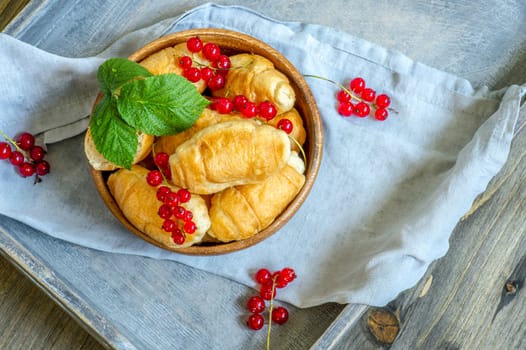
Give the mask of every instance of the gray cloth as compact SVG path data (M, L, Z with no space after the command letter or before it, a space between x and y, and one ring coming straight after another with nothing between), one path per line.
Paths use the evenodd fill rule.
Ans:
M420 279L431 262L447 253L449 235L459 220L506 161L525 86L510 86L503 90L474 89L468 81L413 61L404 55L327 27L294 22L279 22L244 8L206 4L177 17L122 37L98 56L76 59L54 56L5 35L0 35L0 129L11 135L24 130L40 134L48 145L52 172L38 185L15 175L11 166L0 163L0 213L21 221L57 238L99 250L173 260L253 286L252 273L261 266L274 270L287 266L293 267L299 276L293 285L279 295L280 299L304 307L330 302L384 305ZM123 228L104 206L87 171L82 145L88 115L98 89L95 74L97 67L108 57L125 56L162 34L199 27L218 27L240 31L261 39L280 51L304 74L316 74L345 84L354 76L362 76L372 88L391 96L394 112L385 123L369 118L343 118L335 111L335 95L338 88L322 80L307 78L322 115L325 139L323 159L318 178L308 199L289 223L273 236L253 247L227 255L202 257L182 255L161 250L144 242Z

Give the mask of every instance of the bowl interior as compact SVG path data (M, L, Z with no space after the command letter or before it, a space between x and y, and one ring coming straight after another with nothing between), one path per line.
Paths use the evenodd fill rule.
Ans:
M265 43L245 34L221 29L210 28L183 31L167 35L153 41L129 56L130 60L139 61L160 50L184 42L189 38L198 35L204 42L214 42L220 46L222 53L229 55L240 53L253 53L263 56L272 61L276 68L287 76L296 93L296 108L302 116L307 134L307 138L304 148L307 157L306 178L304 185L296 197L268 228L247 239L226 243L205 243L184 248L174 249L162 245L139 230L128 221L113 198L106 183L107 178L110 172L98 171L90 167L90 171L97 189L108 208L127 229L143 239L159 247L183 254L202 255L224 254L246 248L263 240L278 231L296 212L309 194L318 172L322 154L322 126L320 116L313 96L308 86L302 76L290 62L277 51Z

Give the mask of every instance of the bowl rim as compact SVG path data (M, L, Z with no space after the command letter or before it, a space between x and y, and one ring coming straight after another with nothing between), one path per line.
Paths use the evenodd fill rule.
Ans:
M174 248L163 245L135 227L124 215L114 199L106 183L104 174L111 171L97 171L89 164L89 170L98 191L105 204L122 225L130 231L147 242L165 250L187 255L217 255L230 253L248 248L264 240L280 230L296 213L307 198L313 186L321 164L323 144L323 134L321 117L314 97L303 76L285 56L268 44L247 34L226 29L214 28L195 28L164 35L148 43L131 54L128 59L135 61L139 61L158 51L185 41L190 37L198 36L205 41L213 41L213 37L221 36L222 40L230 40L229 50L246 52L246 48L242 50L247 42L255 45L251 52L262 55L272 61L277 69L287 76L296 93L296 101L299 93L309 107L310 121L305 115L305 111L300 112L302 119L310 124L312 135L307 136L308 143L306 152L308 164L306 164L305 182L297 195L269 226L251 237L242 240L208 245L195 245L183 248ZM93 109L102 95L100 92L93 105Z

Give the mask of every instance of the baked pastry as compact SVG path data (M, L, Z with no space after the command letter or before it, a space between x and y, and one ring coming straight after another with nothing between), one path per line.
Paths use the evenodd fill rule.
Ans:
M138 229L163 246L171 248L184 248L200 242L209 228L210 224L207 205L203 199L198 195L192 194L191 199L187 202L180 205L193 213L193 220L196 225L196 231L191 234L186 234L186 238L184 243L180 245L174 243L170 233L164 231L162 227L164 220L158 216L158 212L159 208L162 203L156 198L157 188L150 185L146 182L147 169L138 165L134 165L130 170L124 169L120 169L112 173L109 177L107 183L111 193L126 218ZM174 186L170 188L176 192L179 188Z
M207 194L218 192L226 188L237 185L258 182L275 173L285 166L291 154L289 137L286 133L272 126L257 123L251 120L236 120L211 125L199 131L188 140L181 144L169 158L172 180L175 185L186 188L192 193Z
M293 151L299 151L299 146L304 144L306 139L306 131L304 125L303 120L296 108L292 108L292 109L284 113L278 115L269 121L268 122L270 125L277 126L277 125L281 119L287 119L291 121L293 125L292 131L289 135L297 142L291 142L291 146Z
M241 114L237 112L233 112L228 114L222 114L209 108L205 108L200 116L191 128L176 134L159 137L154 144L154 152L157 153L164 152L168 154L174 153L177 147L185 141L192 137L196 133L204 128L221 122L235 120L242 120L243 118Z
M259 55L244 53L230 56L231 66L227 75L225 86L221 89L212 92L214 96L220 96L232 98L237 95L243 95L252 102L259 103L265 101L271 101L276 107L278 114L283 113L291 109L295 103L295 92L288 79L285 75L276 69L271 61Z
M279 172L258 183L238 186L228 188L221 192L215 194L212 198L209 213L211 225L207 234L223 242L227 242L249 238L268 227L275 219L289 204L301 189L305 181L303 162L295 152L292 153L290 162Z
M170 73L181 75L183 75L183 69L179 64L181 57L186 56L191 57L196 67L201 66L210 66L211 64L202 54L201 52L195 53L190 52L187 48L186 43L181 43L172 47L168 47L150 55L138 63L149 70L152 74L156 75ZM193 83L201 94L207 87L206 81L201 79L194 83Z
M89 163L95 170L106 171L114 170L121 167L108 160L97 150L91 134L90 128L88 127L84 140L84 150ZM152 145L154 141L154 136L138 132L138 148L132 163L136 164L146 158L150 154Z

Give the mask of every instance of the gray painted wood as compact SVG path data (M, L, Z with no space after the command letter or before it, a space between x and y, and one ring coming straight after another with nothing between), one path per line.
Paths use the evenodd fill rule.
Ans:
M106 254L58 241L11 220L0 216L0 248L5 255L105 345L121 349L146 348L261 348L266 334L250 332L243 327L244 302L251 292L248 288L216 276L175 263L136 257ZM524 294L521 289L512 297L502 291L507 279L523 283L525 241L522 174L524 170L524 133L521 128L514 143L509 161L468 216L460 222L451 238L451 249L447 255L432 265L427 274L417 286L403 293L388 306L400 316L402 329L392 348L488 348L524 348ZM276 18L328 25L401 52L420 62L468 79L476 86L485 85L495 88L526 81L526 65L520 64L526 57L526 5L521 1L445 1L403 0L396 3L386 0L371 2L337 0L330 2L285 1L281 2L246 1L242 4ZM106 1L55 0L51 1L34 1L6 28L6 32L34 45L61 55L81 57L98 52L123 33L178 14L201 3L197 1ZM357 305L342 306L331 304L304 310L293 309L293 316L285 329L274 328L273 348L296 349L376 349L384 347L372 339L364 323L365 307ZM432 283L422 298L422 291L431 275ZM67 141L77 148L81 140L77 138ZM217 1L223 5L234 1Z

